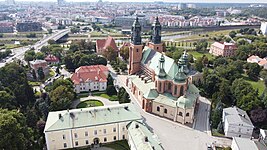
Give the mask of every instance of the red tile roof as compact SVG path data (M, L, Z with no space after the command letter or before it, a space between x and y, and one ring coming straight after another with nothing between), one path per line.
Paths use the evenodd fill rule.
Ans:
M74 84L78 84L86 82L90 80L96 82L107 82L107 77L105 73L104 72L108 71L108 68L106 66L102 65L95 65L91 66L82 66L76 69L74 74L71 76L71 80L72 80Z
M49 62L58 62L59 60L56 56L49 54L51 55L47 55L45 58L46 61Z
M100 49L105 50L107 47L111 46L115 51L118 51L118 48L116 44L114 39L110 36L109 35L107 39L101 39L96 41L96 45L97 49Z

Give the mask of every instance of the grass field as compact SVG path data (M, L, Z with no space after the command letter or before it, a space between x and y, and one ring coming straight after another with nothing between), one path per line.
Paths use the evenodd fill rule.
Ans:
M87 100L89 101L84 101L78 104L77 107L78 108L84 108L93 107L104 106L104 105L101 101L95 100Z
M209 53L203 53L195 51L188 51L188 53L193 55L193 57L197 59L198 58L203 57L203 55L206 55L210 61L211 60L215 58L215 57Z
M242 75L244 80L252 85L252 86L255 90L258 89L259 93L259 95L261 95L265 89L264 81L258 80L259 81L254 81L248 78L249 77L245 74Z

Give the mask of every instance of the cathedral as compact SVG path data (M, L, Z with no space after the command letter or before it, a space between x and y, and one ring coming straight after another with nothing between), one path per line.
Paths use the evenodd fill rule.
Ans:
M196 104L198 103L199 91L193 83L197 82L203 78L201 74L189 68L188 55L186 51L185 51L177 63L171 58L165 55L163 43L161 41L161 25L157 17L151 28L152 33L150 42L143 45L141 35L141 26L137 17L132 26L131 44L129 47L129 71L128 69L129 76L127 79L126 84L137 99L139 103L145 111L183 124L193 123L194 119L195 109Z

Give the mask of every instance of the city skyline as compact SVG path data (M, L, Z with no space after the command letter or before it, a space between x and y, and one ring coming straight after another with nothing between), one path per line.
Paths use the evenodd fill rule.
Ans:
M179 0L180 1L174 0L134 0L134 2L153 2L157 1L162 2L166 2L187 3L267 3L267 0L256 0L252 2L249 0L239 0L235 1L229 0L224 0L223 2L219 0L189 0L185 1ZM45 1L50 2L57 2L57 0L15 0L19 2L27 1L38 2L40 1L45 2ZM96 2L99 0L65 0L68 2ZM125 2L125 0L108 0L106 1L113 2ZM6 1L4 0L0 0L1 1Z

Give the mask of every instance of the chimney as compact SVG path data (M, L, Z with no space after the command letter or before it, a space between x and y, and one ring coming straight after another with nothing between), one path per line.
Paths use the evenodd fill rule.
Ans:
M146 142L148 142L148 137L146 135L144 138L145 143Z
M58 114L59 119L63 118L62 117L62 115L60 114Z

